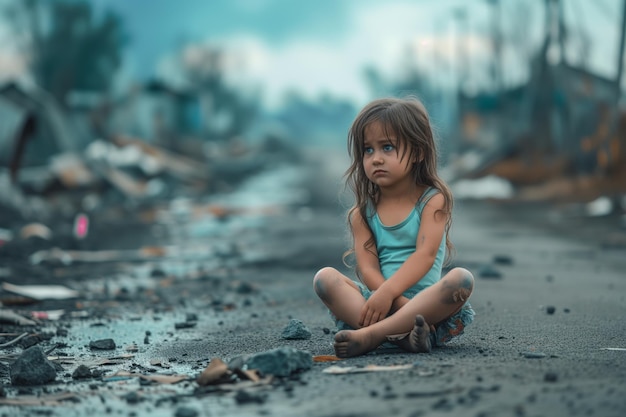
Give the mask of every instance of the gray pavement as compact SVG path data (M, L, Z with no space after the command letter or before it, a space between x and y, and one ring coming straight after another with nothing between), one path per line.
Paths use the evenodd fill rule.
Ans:
M325 265L340 267L346 239L344 213L334 205L335 181L328 180L309 188L314 205L293 205L258 222L246 218L221 227L226 232L170 237L178 246L208 245L221 250L219 267L196 274L189 273L203 263L197 259L146 266L136 265L131 278L123 272L114 277L69 282L93 290L106 282L108 288L125 287L130 303L118 296L115 302L92 296L92 305L99 313L85 319L73 319L68 324L69 337L50 340L41 347L60 341L69 345L67 352L78 360L66 366L55 383L20 391L5 382L5 394L11 398L29 394L43 396L69 391L76 394L76 401L61 401L53 407L1 406L0 416L21 415L236 416L583 416L626 416L626 304L625 247L604 245L602 233L621 232L614 219L597 220L597 235L581 227L579 218L562 218L554 223L554 210L540 205L526 206L479 201L457 201L452 237L458 251L453 263L469 268L477 277L471 302L477 314L475 322L458 341L425 355L386 350L340 362L314 363L310 369L256 388L199 390L194 379L214 357L225 361L281 347L291 347L318 355L332 355L332 321L312 290L311 280L316 270ZM110 376L119 370L158 374L176 373L190 376L188 380L173 384L143 384L136 378L106 380L103 376L82 382L68 377L77 364L106 356L83 347L92 339L114 336L120 347L115 354L124 354L123 346L134 343L139 347L131 360L95 368ZM409 369L343 374L324 373L329 366L362 367L369 365L411 365ZM283 340L280 333L292 318L302 320L313 335L307 340ZM184 321L187 314L197 314L195 327L175 330L174 323ZM169 368L159 367L153 359L169 361ZM324 204L315 199L323 197L332 203Z

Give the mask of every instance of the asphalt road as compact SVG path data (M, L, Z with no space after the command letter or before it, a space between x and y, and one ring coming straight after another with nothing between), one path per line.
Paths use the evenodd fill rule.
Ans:
M539 205L527 206L480 201L457 201L452 236L457 252L453 263L469 268L477 278L471 301L478 317L462 338L429 354L411 354L388 350L336 362L315 362L309 369L257 385L232 377L230 383L201 388L194 378L216 357L227 362L286 346L315 355L332 355L333 323L312 290L311 280L316 270L325 265L340 267L346 236L342 209L335 204L336 181L313 175L292 187L306 186L309 198L222 218L218 223L180 212L163 211L160 223L143 227L141 240L179 250L176 255L163 260L50 267L53 281L80 290L81 298L67 302L41 302L21 309L34 310L66 309L68 313L61 321L45 321L36 327L37 333L51 332L55 335L38 343L63 366L55 381L36 387L12 386L6 365L1 374L5 399L22 401L21 405L1 405L0 416L50 415L55 416L113 415L132 416L520 416L626 416L626 276L626 246L607 243L607 236L621 233L619 218L589 219L562 215L563 210ZM310 339L286 340L280 335L291 319L301 320L311 332ZM88 347L90 341L112 337L118 346L112 351L96 351ZM176 384L145 381L138 375L186 375ZM124 236L124 230L137 232L136 228L120 227L113 232L115 220L110 220L111 232L129 245L138 237ZM83 380L71 377L78 365L87 364L96 375ZM333 365L362 372L335 374L324 372ZM18 344L2 350L4 355L17 355L24 349ZM27 405L30 396L53 401L48 405ZM366 365L383 366L379 371L363 372ZM20 332L24 329L3 327L3 331ZM107 363L102 359L130 355ZM53 397L66 392L68 399Z

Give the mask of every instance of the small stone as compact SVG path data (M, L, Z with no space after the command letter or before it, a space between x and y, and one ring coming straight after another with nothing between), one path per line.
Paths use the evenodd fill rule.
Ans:
M123 397L129 405L130 404L136 404L142 401L142 399L139 395L138 393L133 391L134 392L129 392L129 393L123 396Z
M175 329L181 329L192 328L196 326L197 324L197 322L178 322L180 323L175 323Z
M547 314L552 315L554 314L556 309L555 308L554 306L547 306L546 309Z
M30 335L20 340L20 345L23 349L27 349L38 344L41 340L37 335Z
M199 415L199 413L196 409L188 407L179 407L175 412L174 416L177 417L195 417Z
M311 332L301 320L295 319L291 319L287 326L283 330L281 335L283 339L294 340L303 340L311 338Z
M322 330L324 334L328 334L327 335L331 333L329 332L331 332L329 328L324 327Z
M249 294L253 293L255 289L250 283L246 282L239 282L235 287L235 291L239 294Z
M526 358L532 359L536 359L545 358L546 356L546 354L542 352L528 351L526 352L522 352L522 355Z
M151 277L158 278L165 277L166 275L166 274L163 270L156 268L151 271Z
M496 264L502 265L506 265L508 266L513 265L513 259L511 256L502 254L498 254L494 256L493 261Z
M24 385L43 385L56 379L56 370L53 364L47 358L40 347L34 346L23 351L21 355L10 365L10 376L12 384L17 386Z
M235 401L239 404L248 404L253 403L262 404L266 401L267 397L260 393L251 393L244 390L239 390L235 396Z
M556 373L552 372L547 372L544 376L544 381L549 382L557 382L558 378L558 376Z
M92 376L91 370L86 366L84 365L79 365L72 374L72 378L75 379L82 379L91 378Z
M92 341L90 342L89 346L91 349L100 350L113 350L117 347L113 339L109 338L107 339L103 339Z
M502 273L492 266L493 265L488 264L484 264L479 268L478 273L479 277L489 279L502 279Z

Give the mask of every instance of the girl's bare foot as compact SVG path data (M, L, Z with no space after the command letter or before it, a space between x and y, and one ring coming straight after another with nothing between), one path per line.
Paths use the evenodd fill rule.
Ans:
M335 336L334 348L337 356L343 358L357 356L364 354L375 349L378 345L366 334L352 330L344 330L339 332Z
M428 353L431 351L430 332L430 327L421 315L416 315L414 327L409 334L402 338L403 339L389 340L391 341L403 349L415 353Z

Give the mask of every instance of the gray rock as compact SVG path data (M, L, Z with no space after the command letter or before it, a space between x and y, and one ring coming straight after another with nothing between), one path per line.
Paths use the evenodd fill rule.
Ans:
M87 366L83 365L79 365L74 371L72 374L72 378L75 379L79 379L92 378L93 374L92 376L91 370Z
M246 359L245 364L248 369L255 369L266 375L284 376L288 376L298 371L311 369L313 362L312 356L310 352L298 350L290 347L282 347L255 354Z
M311 339L311 332L301 320L295 319L291 319L289 323L283 330L281 335L283 339L289 339L294 340L301 339L299 340L307 339Z
M182 407L178 408L175 412L174 416L177 417L196 417L200 414L199 413L196 409L188 407Z
M93 341L90 342L89 346L91 349L102 350L112 350L116 348L116 344L115 344L114 340L109 338L110 339L104 339Z
M542 352L534 351L527 351L521 353L525 358L532 359L538 359L545 358L546 356L546 354Z
M498 279L496 280L502 279L502 273L490 264L483 264L478 270L478 276L482 278L489 279Z
M40 347L34 346L25 350L10 367L10 375L12 384L17 386L24 385L43 385L56 379L56 370L53 364L46 357Z

